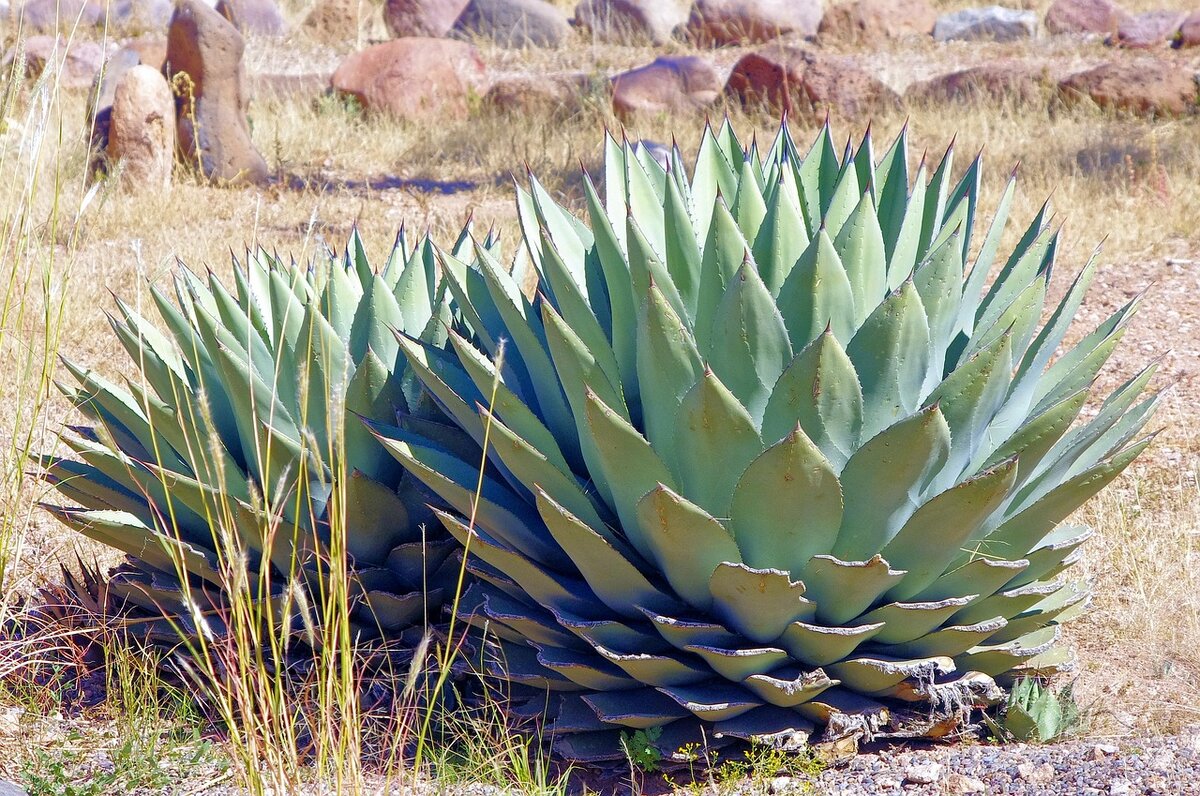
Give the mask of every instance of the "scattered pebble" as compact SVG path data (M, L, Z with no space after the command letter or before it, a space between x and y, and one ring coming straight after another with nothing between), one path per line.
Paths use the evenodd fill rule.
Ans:
M906 782L920 785L929 784L936 782L940 779L942 771L942 765L934 762L927 762L909 766L905 771L904 778Z
M983 781L977 778L958 773L952 773L947 777L945 785L945 792L954 796L969 794L986 793L987 787Z

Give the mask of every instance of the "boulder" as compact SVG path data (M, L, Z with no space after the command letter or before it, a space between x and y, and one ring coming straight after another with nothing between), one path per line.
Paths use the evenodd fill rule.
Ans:
M167 46L167 41L165 37L142 37L128 41L122 49L134 52L138 59L138 63L149 65L161 71L166 64Z
M712 65L699 56L664 56L647 65L613 77L613 109L618 117L627 118L635 115L693 111L709 106L719 98L722 88L721 80Z
M200 0L181 0L172 19L168 34L167 67L172 76L185 73L189 78L182 80L176 102L178 155L184 163L198 168L206 178L223 182L264 183L269 176L267 165L250 138L245 112L246 106L243 90L243 38L230 22Z
M1101 108L1152 116L1179 116L1196 112L1198 99L1197 82L1195 73L1167 60L1155 58L1110 62L1070 76L1059 83L1058 95L1065 104L1070 105L1089 100Z
M24 51L26 62L26 73L29 77L37 78L50 67L52 76L56 74L60 88L72 90L91 88L107 57L103 45L92 41L76 40L69 43L60 35L36 35L24 39ZM15 47L5 56L4 63L9 65L15 56Z
M77 23L81 27L98 27L104 24L107 14L104 4L93 0L28 0L23 6L15 5L10 12L21 19L25 32L53 32L58 30L69 31L75 28Z
M90 166L90 172L103 171L105 166L104 158L107 150L112 107L118 85L128 72L140 63L140 55L135 51L127 47L119 50L110 57L97 75L89 91L86 115L90 135L92 159Z
M120 0L111 4L109 24L111 30L119 31L123 36L135 36L145 34L165 34L174 10L174 4L169 0Z
M1045 26L1047 31L1054 34L1071 34L1094 35L1104 37L1115 34L1120 24L1128 15L1121 7L1111 0L1054 0L1045 14Z
M128 71L117 86L113 103L107 148L109 168L118 168L123 188L140 192L164 189L170 185L174 159L176 130L174 98L170 87L161 73L149 66L139 64Z
M584 73L564 73L551 75L505 77L493 83L484 97L484 104L504 113L558 116L571 116L583 109L590 96L594 94L592 77Z
M742 57L734 66L725 87L725 95L748 109L766 108L775 113L824 115L827 111L846 115L862 116L897 106L900 98L889 87L857 65L851 58L823 53L803 47L774 45Z
M1149 49L1163 47L1174 42L1179 35L1182 26L1189 16L1187 12L1164 10L1158 10L1138 14L1125 18L1119 26L1116 41L1122 47L1132 49Z
M678 0L582 0L575 10L574 17L575 25L588 31L599 41L619 43L635 43L648 42L658 45L671 41L675 30L685 24L688 18L688 6Z
M453 30L456 35L463 38L477 37L490 40L500 46L508 48L545 47L557 47L563 45L571 35L571 28L566 15L555 6L543 0L469 0L454 26Z
M467 116L471 94L482 94L486 77L485 65L474 47L464 42L411 36L373 45L346 58L333 75L332 86L336 92L354 97L368 110L386 113L405 119L441 117L462 118Z
M287 33L287 25L281 12L274 0L219 0L215 9L244 34L272 37L281 37Z
M1192 47L1200 46L1200 9L1187 17L1180 27L1179 33L1174 43L1177 48Z
M369 7L362 4L357 0L318 0L303 22L303 27L311 36L325 43L336 43L357 40L369 14Z
M866 43L909 36L928 36L932 31L938 15L926 0L854 0L833 5L825 12L818 31L822 40L827 39L849 43Z
M467 4L468 0L386 0L383 11L383 18L385 25L392 36L396 38L411 37L443 37L451 30Z
M1027 63L1011 60L999 60L942 75L910 85L904 97L911 102L932 103L957 102L981 102L995 104L1010 102L1032 104L1045 101L1051 85L1044 69Z
M985 7L963 9L937 17L932 36L938 41L967 40L988 40L1004 42L1030 38L1036 35L1038 20L1034 12L993 5Z
M687 24L687 30L691 37L700 43L718 45L729 45L767 41L786 34L812 36L817 33L823 14L824 0L695 0Z

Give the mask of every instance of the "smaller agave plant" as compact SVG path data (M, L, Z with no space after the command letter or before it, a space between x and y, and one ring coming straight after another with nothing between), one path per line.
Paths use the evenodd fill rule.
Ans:
M639 149L607 139L602 197L585 179L587 225L557 203L535 179L517 194L526 263L537 289L528 295L488 247L477 246L468 259L446 255L444 272L468 334L450 333L451 352L411 338L401 341L411 367L451 418L488 450L487 472L418 430L375 427L385 445L452 508L437 515L467 550L476 579L461 612L491 638L490 670L512 688L514 713L539 718L562 754L582 760L621 756L620 734L650 729L666 755L689 743L724 743L736 738L804 738L821 726L829 739L877 734L937 736L953 732L970 708L999 699L1002 685L1026 670L1048 671L1066 662L1057 627L1084 607L1088 591L1068 570L1089 531L1063 521L1125 468L1150 441L1141 433L1157 401L1141 397L1155 369L1139 372L1080 420L1097 374L1121 338L1137 300L1061 351L1096 267L1089 262L1056 302L1048 300L1059 236L1043 207L1006 255L1000 251L1015 190L1010 179L990 222L982 223L979 159L954 181L952 148L935 168L923 161L911 172L906 133L877 158L870 136L840 152L826 126L805 154L784 127L767 150L742 146L727 124L705 132L690 175L677 149L665 166Z
M162 322L156 325L119 298L110 325L133 362L122 386L74 362L64 364L79 386L63 389L92 425L70 427L62 437L74 457L43 456L41 474L69 504L45 506L66 525L129 556L105 583L106 593L159 618L135 627L164 641L197 632L198 609L209 628L219 628L230 585L252 589L257 600L278 600L291 584L310 582L339 533L351 578L356 618L364 634L396 642L437 616L458 572L453 541L430 520L429 498L376 441L362 421L383 422L430 433L444 420L408 371L393 329L433 347L444 344L450 316L446 291L437 274L434 249L427 237L409 245L402 231L383 268L371 268L356 230L343 258L330 253L303 267L259 250L234 263L232 291L210 273L205 280L183 267L174 277L175 302L153 285L148 292Z

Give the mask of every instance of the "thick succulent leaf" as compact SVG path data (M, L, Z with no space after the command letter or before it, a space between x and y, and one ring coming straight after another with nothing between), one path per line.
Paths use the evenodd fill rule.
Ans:
M954 662L947 656L932 656L907 659L884 656L870 656L862 655L828 666L828 671L831 676L841 680L842 684L860 693L871 695L884 692L903 681L912 678L929 679L938 674L945 674L955 670Z
M746 262L741 266L728 287L715 315L708 364L719 378L745 407L756 423L760 423L772 389L793 355L784 320L770 294L750 263Z
M992 594L1018 576L1029 567L1030 561L1026 559L1011 561L996 560L989 558L978 558L941 574L932 584L911 597L918 601L933 602L975 591L984 597Z
M858 616L878 600L887 590L899 582L906 573L892 569L887 561L876 555L865 561L843 561L827 554L812 558L803 575L809 598L816 603L816 618L830 626L841 625Z
M737 185L737 174L729 158L722 148L710 125L706 122L693 171L691 194L697 239L705 240L710 233L713 209L718 196L735 197Z
M665 201L663 208L665 245L664 254L667 270L679 294L688 318L693 320L696 316L701 276L701 254L695 233L688 203L675 179L669 177L666 182Z
M701 658L719 675L734 682L740 682L750 676L764 674L788 662L788 653L782 649L771 647L733 649L702 645L689 645L686 649Z
M943 628L915 640L889 646L889 651L901 656L917 658L931 656L957 656L982 643L1006 625L1006 619L996 618L970 625L955 625Z
M655 686L687 685L702 682L712 677L711 671L698 659L688 654L669 651L658 653L637 652L633 653L622 653L597 645L596 650L602 657L620 668L640 683Z
M791 580L786 572L774 569L754 569L741 564L723 562L711 573L710 586L713 597L712 610L733 628L749 637L752 641L765 644L777 640L791 622L812 618L815 606L804 597L805 588L803 583Z
M625 419L629 419L629 412L619 385L611 382L601 366L586 345L548 304L542 303L542 312L546 335L557 376L577 421L584 415L585 392L594 393L607 405L621 414Z
M672 468L678 473L683 495L713 515L720 517L730 517L730 503L739 478L750 462L763 451L763 445L753 419L734 395L712 371L706 371L696 385L683 396L675 424L675 457Z
M918 293L912 282L908 281L874 310L846 347L846 351L858 374L863 394L863 438L869 438L916 410L928 372L931 366L929 330L925 311Z
M624 617L640 617L642 608L669 614L679 609L678 602L652 585L624 553L603 535L594 530L552 499L543 490L537 489L537 506L549 532L571 559L598 598L613 611Z
M756 241L767 212L761 185L754 173L754 167L751 158L745 158L742 162L739 174L738 190L732 206L731 211L747 241Z
M785 322L793 349L801 349L830 329L838 340L844 343L849 342L857 328L853 290L845 269L831 239L823 226L811 240L778 292L778 308Z
M794 658L812 666L824 666L844 659L855 651L859 645L868 641L877 636L884 627L882 623L864 624L853 627L829 627L801 622L794 622L787 627L779 641Z
M886 219L886 189L880 200L880 223L884 230L885 245L889 247L887 290L895 290L914 272L918 262L918 252L924 211L927 180L924 160L922 160L913 183L911 193L907 196L902 223L893 236Z
M621 385L621 377L617 361L608 338L580 286L568 271L558 251L543 240L543 256L544 270L553 292L555 309L567 326L593 359L606 379L615 386ZM547 322L548 306L543 304L542 312L544 322Z
M653 688L641 688L627 691L596 692L585 695L584 699L604 723L639 729L658 727L691 714L672 699Z
M411 528L407 507L393 490L355 469L345 483L345 505L344 512L346 547L355 558L365 562L382 562L401 539L406 537Z
M637 384L635 368L635 341L634 332L638 309L634 294L627 287L630 282L630 270L618 232L601 205L590 176L584 173L584 184L588 213L594 236L594 254L603 273L609 302L611 339L622 382L625 386L630 401L635 401L637 394ZM619 225L619 233L624 233L624 225ZM610 218L624 218L623 213Z
M1030 506L1007 520L974 546L983 554L1012 560L1022 558L1072 512L1110 483L1147 447L1151 439L1147 438L1103 461L1092 468L1060 484Z
M780 174L774 193L753 246L753 254L764 284L773 295L778 294L788 275L809 243L791 170L785 168Z
M502 545L479 527L472 528L449 512L434 510L437 516L446 528L468 552L500 570L517 583L526 594L540 605L554 611L570 611L586 615L596 613L596 597L582 580L557 574L541 564ZM571 564L565 564L558 571L569 570Z
M865 192L854 210L835 238L833 244L846 271L854 301L854 328L861 326L887 293L886 250L871 192Z
M821 670L807 671L798 667L792 666L778 669L771 673L750 675L744 682L744 686L769 705L785 708L793 708L816 697L836 684ZM753 736L771 736L788 729L790 735L798 730L802 731L807 723L800 719L791 711L781 712L790 718L785 722L773 723L766 715L753 715L753 720L744 725L746 730L726 726L717 730L728 734L743 732L752 732ZM760 708L753 713L757 713L766 709ZM773 711L771 719L777 715Z
M882 623L883 626L875 637L879 643L891 644L909 641L924 635L941 625L957 611L978 596L976 593L935 602L898 602L885 605L864 614L858 622L867 624Z
M517 550L537 561L570 572L571 561L556 544L539 529L542 524L536 513L507 488L486 475L480 476L479 464L471 464L402 430L377 425L372 427L377 439L415 476L465 517L472 518L491 535L512 549Z
M650 550L651 557L676 593L697 609L708 610L713 598L709 585L712 574L722 562L739 563L743 560L737 545L722 524L702 509L663 485L659 485L640 499L637 508L640 535Z
M902 420L871 439L850 458L840 476L844 495L871 495L871 500L850 500L846 502L842 526L832 554L846 561L867 560L877 553L893 538L919 505L919 497L929 481L940 469L947 459L950 443L949 429L939 407L931 406Z
M590 691L611 691L636 688L638 684L620 669L595 655L551 645L539 646L537 658L539 663L577 684Z
M843 496L835 469L799 427L782 440L764 451L746 467L736 485L729 514L729 527L746 564L752 567L782 569L798 577L813 556L827 554L835 543L843 518ZM711 465L736 467L737 461L719 455L717 450L717 458L709 461Z
M641 555L650 560L653 556L653 547L645 537L638 520L637 506L642 497L661 484L673 489L679 488L666 466L648 442L623 418L589 392L586 401L586 421L595 445L600 469L591 472L603 478L612 494L613 508L629 540Z
M717 310L729 284L750 252L749 245L722 198L718 197L715 201L702 256L701 269L694 328L698 350L706 356L710 349L713 325Z
M763 704L753 697L744 689L734 685L713 681L696 685L684 686L661 687L660 690L702 721L715 722L731 720Z
M798 423L805 433L837 471L841 470L857 447L862 423L862 393L854 367L831 331L827 330L796 356L780 376L773 389L765 410L762 425L762 439L769 445L790 434Z
M484 435L483 425L474 406L483 401L483 397L468 374L455 359L446 353L420 341L398 333L397 340L408 364L424 386L437 400L439 404L455 422L477 441L482 442Z
M930 372L936 379L942 375L941 367L952 342L959 332L959 310L962 299L962 255L959 237L956 232L918 266L913 274L913 282L927 314L930 331L931 361L935 367L930 367Z
M888 598L895 600L909 599L931 585L960 554L965 544L976 536L988 518L1003 504L1015 482L1017 471L1017 460L1012 459L955 486L931 499L915 512L896 535L882 550L882 555L895 567L906 570L908 575L888 592Z
M695 342L685 324L655 285L651 286L639 312L637 335L637 369L643 418L647 438L669 464L677 461L675 429L681 400L703 374L703 367Z

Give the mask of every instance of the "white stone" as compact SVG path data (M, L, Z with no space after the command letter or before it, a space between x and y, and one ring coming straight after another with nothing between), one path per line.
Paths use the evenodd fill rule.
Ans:
M933 34L936 41L973 40L1012 41L1036 36L1038 21L1036 12L1006 8L994 5L985 7L965 9L940 16L935 23Z

